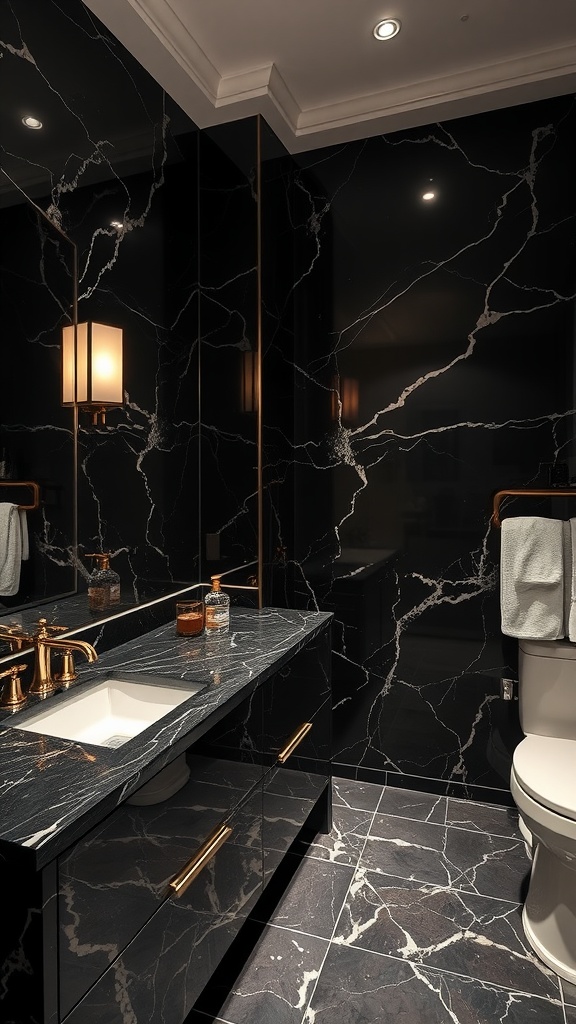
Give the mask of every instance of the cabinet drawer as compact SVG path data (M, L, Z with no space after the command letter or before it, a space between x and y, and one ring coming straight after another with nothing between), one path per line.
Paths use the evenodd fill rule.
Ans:
M326 788L331 782L331 730L332 710L331 701L327 700L310 718L310 727L286 759L272 766L264 777L263 817L264 879L266 883L295 838ZM299 738L297 729L292 738L293 742ZM292 745L288 743L283 750Z
M188 911L199 920L186 926L195 945L204 926L208 937L201 944L210 949L211 916L226 913L234 894L217 887L213 865L209 865L190 889L191 897L173 897L168 885L216 827L233 819L233 830L224 848L218 855L218 862L238 862L224 883L231 886L248 871L250 878L239 882L240 889L246 884L246 898L258 889L261 804L260 770L249 764L230 763L203 757L189 756L191 776L187 784L171 798L153 806L122 805L59 861L59 965L61 1017L65 1016L161 907L168 921L181 921Z
M329 757L329 736L330 726L326 718L316 721L313 728L306 733L306 726L313 722L318 711L331 696L329 631L325 631L296 655L285 668L276 673L266 684L263 695L263 762L265 767L269 768L277 764L279 759L294 765L294 758L312 756L315 748L325 748L324 757ZM319 736L320 729L324 730L324 737Z
M133 1024L181 1024L250 912L261 892L261 871L259 857L254 857L253 842L260 843L259 826L261 818L261 788L257 786L238 814L227 820L233 832L180 897L169 896L154 915L66 1018L66 1024ZM232 840L238 831L245 831L249 823L250 846Z

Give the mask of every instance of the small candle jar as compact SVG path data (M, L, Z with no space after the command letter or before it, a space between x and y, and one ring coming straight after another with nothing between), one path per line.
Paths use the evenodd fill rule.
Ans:
M197 599L176 602L176 634L180 636L192 636L200 634L203 630L204 626L204 609L203 600Z

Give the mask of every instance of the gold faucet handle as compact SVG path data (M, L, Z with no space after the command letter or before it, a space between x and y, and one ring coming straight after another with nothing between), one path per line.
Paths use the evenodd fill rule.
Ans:
M69 628L67 626L53 625L48 623L46 618L40 618L37 622L37 631L35 635L35 639L44 639L51 638L55 633L65 631Z
M62 653L62 672L54 678L66 688L77 678L77 673L75 669L74 654L73 649L65 649Z
M26 642L31 642L31 637L25 633L20 625L14 625L10 626L0 627L0 639L5 640L9 645L11 651L16 652L21 651Z
M13 665L7 670L0 673L0 680L10 676L8 683L3 685L0 700L0 708L12 710L15 710L25 702L26 696L22 693L19 674L26 670L27 666L24 662L23 664Z

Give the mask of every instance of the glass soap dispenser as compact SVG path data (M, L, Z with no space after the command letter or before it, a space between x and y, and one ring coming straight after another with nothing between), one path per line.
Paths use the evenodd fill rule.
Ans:
M119 603L120 599L120 577L110 566L111 553L107 552L86 554L87 557L96 559L97 565L90 574L88 581L88 604L90 610L99 611Z
M205 610L205 628L207 632L228 629L229 625L230 605L230 597L220 589L220 575L211 575L212 589L206 593L204 598Z

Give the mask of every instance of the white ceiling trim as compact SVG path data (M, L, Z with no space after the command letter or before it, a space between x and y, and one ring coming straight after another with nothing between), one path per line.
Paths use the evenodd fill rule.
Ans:
M403 87L300 112L294 130L298 135L311 131L327 130L332 125L344 125L354 123L360 119L364 120L448 102L454 102L471 96L520 87L552 78L576 76L576 46L569 46L479 68L474 68L448 76L409 84Z
M187 73L192 80L210 101L216 106L220 84L222 80L221 75L167 0L122 0L127 3L161 42L167 51ZM87 4L100 18L99 8L107 6L106 0L102 3L97 1ZM106 23L111 24L108 18Z
M576 45L564 46L442 76L303 110L274 62L226 76L220 72L177 14L169 0L83 0L136 57L201 129L261 113L291 153L405 128L576 91Z

